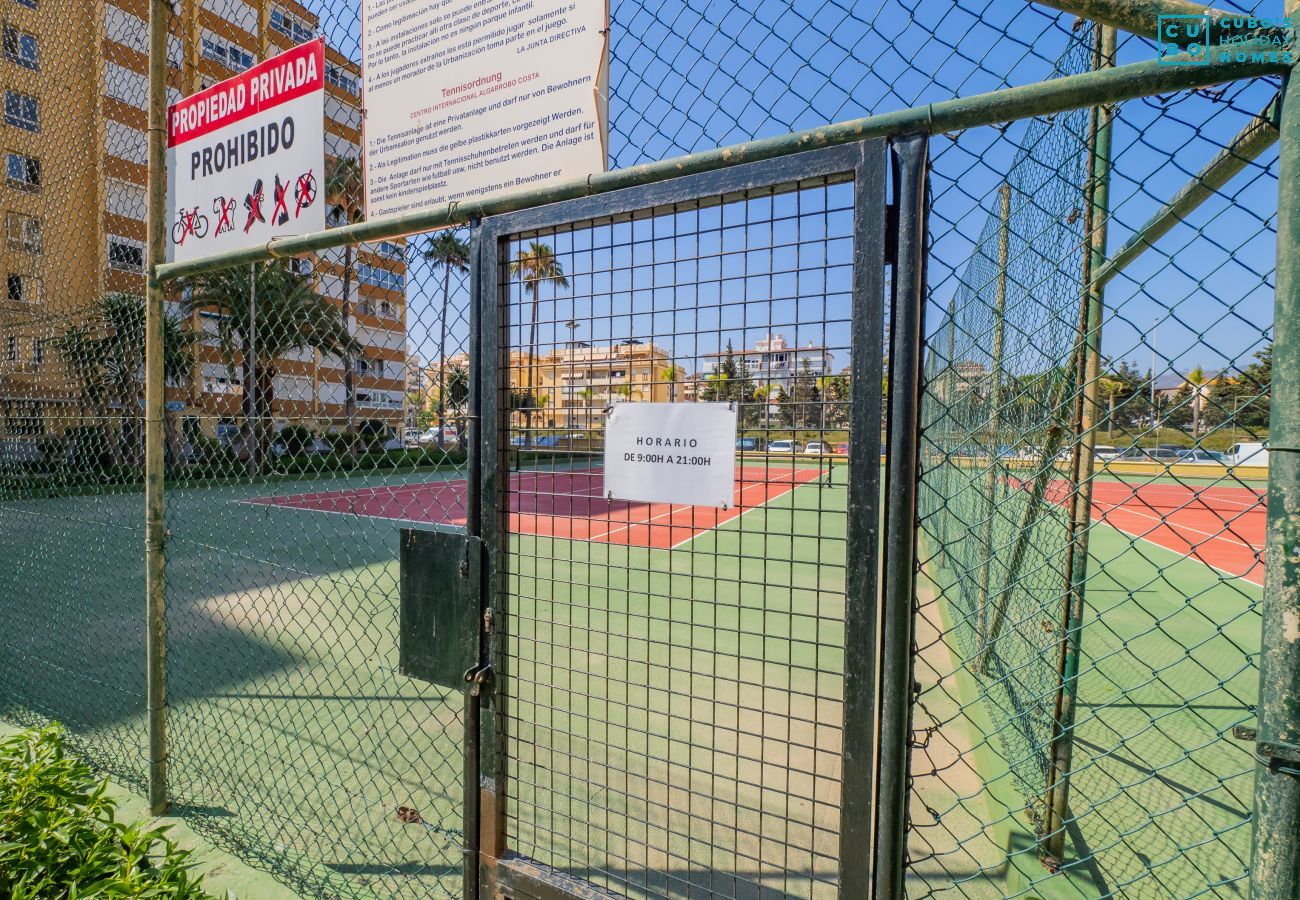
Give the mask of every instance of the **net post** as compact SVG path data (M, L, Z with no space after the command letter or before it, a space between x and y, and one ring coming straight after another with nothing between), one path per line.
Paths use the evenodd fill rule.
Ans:
M1090 167L1085 225L1087 240L1082 272L1083 334L1076 425L1077 439L1072 461L1072 491L1066 568L1068 583L1062 610L1050 755L1047 779L1042 855L1049 867L1064 861L1075 704L1078 681L1080 644L1088 566L1088 550L1098 409L1102 325L1104 310L1104 286L1093 283L1092 272L1106 260L1113 113L1104 106L1093 109L1089 148ZM1117 40L1116 29L1102 24L1097 30L1094 68L1113 67Z
M1261 609L1262 626L1253 823L1250 896L1256 900L1279 900L1300 897L1300 722L1300 551L1300 406L1296 399L1300 394L1300 255L1295 252L1300 232L1300 82L1293 69L1284 83L1279 125L1279 175L1277 253L1264 588ZM1284 10L1293 23L1300 14L1300 2L1289 0Z
M147 256L145 378L145 510L146 596L146 682L149 756L148 799L152 814L164 813L168 805L165 586L165 381L163 336L164 290L157 272L165 257L166 225L166 69L167 38L171 8L167 0L151 0L149 20L149 85L147 199Z
M987 430L990 453L985 479L984 492L986 518L984 522L978 590L976 629L978 634L983 634L986 621L989 582L992 559L996 496L1000 464L999 443L1001 432L1001 412L1007 281L1009 262L1010 222L1012 187L1008 181L999 188L1000 202L1000 219L991 370L991 381Z
M946 328L947 346L944 377L945 383L943 393L945 404L943 420L945 434L950 431L952 423L952 406L956 392L955 347L955 331L956 301L954 297L948 304ZM947 550L950 537L948 527L950 516L943 516L940 521L940 538L938 545L936 564L941 567L946 566L948 554ZM951 450L951 440L945 439L944 446L946 452ZM945 459L945 468L949 472L953 460Z

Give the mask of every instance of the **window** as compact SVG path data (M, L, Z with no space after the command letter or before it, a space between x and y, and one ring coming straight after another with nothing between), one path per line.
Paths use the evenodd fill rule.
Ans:
M6 345L6 357L8 362L16 362L18 358L18 344L17 337L13 335L8 335Z
M148 87L148 80L146 75L138 73L117 64L105 62L104 87L106 96L119 100L142 110L147 109Z
M42 285L39 278L9 272L7 276L7 298L12 303L31 305L40 303L42 295Z
M110 214L141 221L145 219L147 204L147 192L145 186L117 179L108 179L106 205Z
M326 215L326 222L329 227L340 227L348 224L348 217L346 209L337 205L330 208Z
M45 339L41 338L33 339L32 346L32 355L31 357L33 365L39 366L43 363L44 357Z
M111 235L108 238L108 262L110 268L119 271L135 273L144 273L145 254L143 242Z
M4 98L4 117L5 123L28 131L39 132L39 103L37 98L11 90L6 90Z
M38 4L37 0L14 0L20 5L32 9L38 8Z
M10 249L19 250L35 254L42 253L42 233L41 220L36 217L14 212L9 212L6 220L7 244Z
M306 277L311 275L314 271L314 265L311 259L303 258L295 258L289 259L289 270L300 277Z
M297 42L304 42L314 39L314 29L301 19L278 7L273 7L270 16L270 27Z
M34 191L39 190L41 183L41 164L39 159L14 152L7 152L6 179L9 186L23 190Z
M106 122L105 137L105 153L141 165L146 165L148 158L148 138L145 132L108 118Z
M367 246L370 250L378 255L388 259L401 260L404 258L404 247L397 243L390 241L382 241Z
M35 35L21 30L13 25L5 24L3 28L3 52L5 59L20 66L34 70L39 68L37 39Z
M355 96L359 94L359 85L356 77L341 67L332 63L325 63L325 81ZM274 23L274 12L272 15Z
M237 45L224 40L209 32L205 32L202 37L202 55L237 72L246 70L256 63L253 55Z
M404 291L404 279L403 274L363 264L358 266L358 279L361 283L394 291Z

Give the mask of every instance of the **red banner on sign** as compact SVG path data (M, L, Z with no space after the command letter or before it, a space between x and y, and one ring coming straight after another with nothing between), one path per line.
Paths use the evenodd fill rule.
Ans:
M324 39L320 38L293 48L242 73L186 98L168 108L168 146L171 147L204 135L311 92L324 89Z

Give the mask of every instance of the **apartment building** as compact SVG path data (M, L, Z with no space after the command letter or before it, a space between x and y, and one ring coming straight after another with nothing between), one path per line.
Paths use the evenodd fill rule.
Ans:
M780 334L769 334L766 338L756 341L753 348L727 351L705 354L709 373L717 372L727 356L731 354L737 366L743 362L756 385L790 391L793 377L819 377L833 374L834 355L826 346L816 346L812 340L802 347L793 346Z
M654 344L632 340L615 344L595 346L579 341L557 350L539 355L531 366L529 353L512 351L509 366L511 392L524 393L531 381L535 386L536 408L532 416L533 427L582 430L602 427L604 409L615 402L670 402L687 400L685 370L674 362L669 351ZM435 363L425 369L428 402L435 406L439 381L439 366ZM469 364L465 353L448 356L444 371ZM522 413L513 416L517 425L524 423Z
M0 0L3 47L0 76L4 97L5 178L0 188L7 238L0 252L7 288L0 305L0 428L12 436L59 429L55 423L40 423L77 403L74 380L49 342L101 297L113 292L144 294L147 135L147 0L91 0L53 15L48 0ZM327 252L291 263L346 317L353 335L366 348L352 370L357 419L379 419L398 426L403 417L406 373L405 244L398 240ZM168 90L170 102L224 79L319 33L318 18L295 0L181 0L168 41ZM278 421L315 420L327 428L343 428L347 420L344 361L304 350L276 360L273 410ZM239 416L243 386L218 353L215 318L196 315L192 325L204 334L192 380L168 389L172 405L202 421L205 432ZM326 45L326 170L337 160L360 159L360 66ZM353 199L329 197L327 223L337 227L360 215L360 184Z

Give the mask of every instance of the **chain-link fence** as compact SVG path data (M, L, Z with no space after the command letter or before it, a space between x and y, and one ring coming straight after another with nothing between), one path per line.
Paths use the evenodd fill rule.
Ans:
M933 135L923 433L907 894L1034 895L1067 880L1085 895L1182 896L1246 891L1254 749L1230 734L1255 713L1261 585L1269 387L1278 153L1229 151L1239 168L1123 267L1103 264L1270 104L1280 80L1269 76L1089 109ZM465 525L470 367L468 230L378 240L191 277L169 285L164 329L169 796L177 810L218 840L311 896L447 896L461 890L462 694L398 675L398 529ZM143 789L148 779L143 553L147 9L140 3L14 0L4 18L6 293L0 300L0 611L0 711L12 721L63 720L77 748L106 772ZM979 4L619 2L611 3L610 169L619 169L747 140L1092 70L1099 30L1079 18L1015 0ZM355 0L188 0L173 8L165 78L173 101L317 35L326 43L326 204L331 229L362 219L359 6ZM663 390L684 401L707 390L678 359ZM847 382L816 382L805 405L836 410ZM1124 38L1114 65L1155 59L1150 41ZM1104 272L1103 314L1089 324L1085 282ZM846 430L807 425L830 456ZM552 345L573 341L572 318L550 322ZM1040 844L1060 850L1056 876L1039 861ZM1110 150L1099 158L1097 130L1109 123ZM727 891L686 878L704 896ZM609 332L602 341L661 337ZM1103 222L1109 238L1089 255Z

